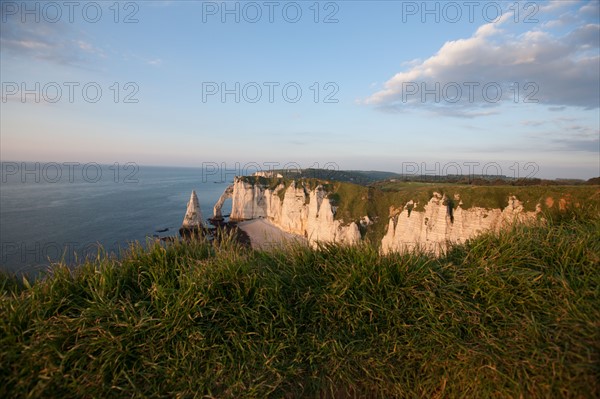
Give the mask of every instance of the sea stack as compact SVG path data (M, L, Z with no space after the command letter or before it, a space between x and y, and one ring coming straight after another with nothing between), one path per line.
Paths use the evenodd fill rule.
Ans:
M187 208L185 216L181 227L179 230L181 236L187 238L193 236L197 236L201 234L203 230L202 214L200 208L198 198L194 189L191 194L190 199L187 204Z

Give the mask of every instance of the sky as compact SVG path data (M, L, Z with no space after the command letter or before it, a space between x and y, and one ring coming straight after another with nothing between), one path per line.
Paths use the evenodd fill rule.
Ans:
M600 175L600 9L598 0L566 1L296 1L218 2L194 1L1 1L0 62L2 93L0 128L0 158L4 161L135 163L142 165L215 167L243 172L246 164L266 168L291 166L390 171L411 174L502 174L513 177L588 178Z

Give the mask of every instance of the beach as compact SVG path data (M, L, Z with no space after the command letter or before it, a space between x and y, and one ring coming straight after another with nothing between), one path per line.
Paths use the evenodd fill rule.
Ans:
M249 236L252 248L257 249L268 249L285 245L286 243L295 242L307 245L307 239L301 236L285 232L265 219L254 219L238 223L237 226Z

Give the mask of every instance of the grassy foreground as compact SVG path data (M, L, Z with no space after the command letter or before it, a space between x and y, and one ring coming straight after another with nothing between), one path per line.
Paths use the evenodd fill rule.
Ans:
M328 246L315 250L298 247L270 253L244 250L231 240L215 247L203 242L134 248L123 260L98 259L73 271L58 265L46 279L30 285L0 274L0 397L327 397L474 397L600 397L600 218L588 220L561 220L539 227L521 227L496 235L486 235L451 250L446 256L438 259L421 254L381 256L370 246L351 248Z

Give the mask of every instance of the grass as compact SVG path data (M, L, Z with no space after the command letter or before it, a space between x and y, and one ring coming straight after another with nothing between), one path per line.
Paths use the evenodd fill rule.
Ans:
M389 398L394 397L551 397L570 398L600 397L600 218L572 214L536 227L519 226L496 235L488 234L451 249L442 259L416 253L380 257L375 247L365 244L355 247L323 246L315 250L294 246L270 252L246 250L230 239L213 246L202 241L132 247L122 260L101 258L72 270L57 264L44 279L29 283L0 273L0 397L229 397L233 398L296 397L334 398L353 397Z
M567 206L576 206L600 200L600 189L597 185L561 186L479 186L455 184L407 182L380 182L373 185L376 189L381 190L398 204L407 202L410 198L420 203L417 210L421 210L432 196L433 192L437 192L451 198L456 194L460 194L461 208L466 209L477 207L489 209L502 208L506 207L509 197L514 195L523 203L525 211L535 211L538 203L543 211L559 211L560 199L564 199ZM549 197L552 201L546 202Z

